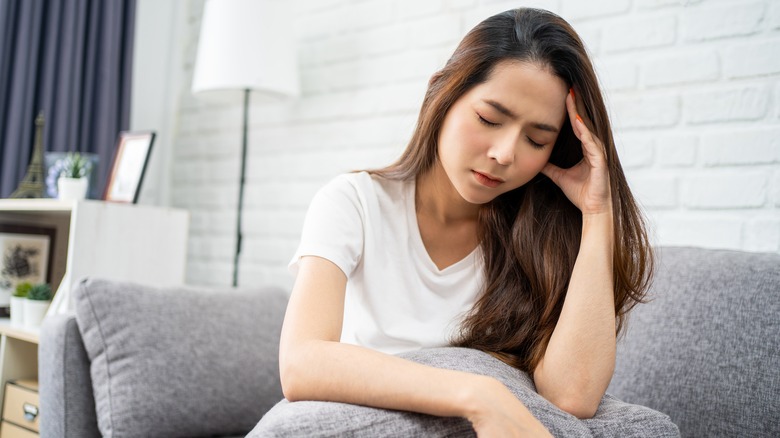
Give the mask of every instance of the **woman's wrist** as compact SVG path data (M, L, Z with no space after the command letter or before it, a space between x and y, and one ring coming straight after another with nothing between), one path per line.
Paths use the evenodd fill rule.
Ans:
M490 431L505 430L504 427L510 427L522 432L522 436L537 436L552 437L544 426L540 423L520 400L500 381L491 377L479 375L472 375L464 384L463 400L459 400L463 407L462 416L469 420L479 435L479 431Z
M581 245L584 244L585 240L593 241L594 237L598 241L603 241L611 246L614 236L614 219L612 211L597 213L583 214L582 231L582 240Z
M470 374L468 379L464 382L462 394L463 398L460 403L463 408L461 415L473 422L485 416L491 409L495 409L496 405L504 405L507 399L519 402L504 384L495 378L487 376L474 374ZM530 416L530 411L525 410Z
M588 210L582 210L582 215L583 223L594 221L603 222L608 219L611 224L613 221L614 213L613 206L611 200L610 200L598 209Z
M583 217L592 216L598 217L606 214L613 215L613 205L611 197L608 197L607 199L601 202L596 203L592 203L588 206L583 205L580 208Z
M608 211L584 213L582 215L583 222L598 221L602 222L607 220L612 223L613 217L613 213L610 209Z
M485 393L490 392L492 387L499 382L493 378L481 375L473 374L469 374L468 378L464 379L461 389L460 398L457 402L461 409L460 416L464 417L472 422L481 415L485 408L486 404L484 401Z

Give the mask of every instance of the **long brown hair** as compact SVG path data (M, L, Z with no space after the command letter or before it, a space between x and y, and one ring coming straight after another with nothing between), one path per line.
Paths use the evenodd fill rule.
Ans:
M455 101L477 84L485 82L496 65L503 61L524 61L544 66L574 89L583 102L594 133L604 143L612 193L614 226L613 273L616 333L621 333L629 310L642 300L652 278L653 257L642 216L628 186L617 155L607 112L594 70L583 44L571 26L559 16L544 10L521 8L492 16L479 24L467 34L444 67L432 77L420 111L417 125L407 148L395 164L371 172L387 178L410 179L431 169L437 158L437 141L445 116ZM540 174L523 186L504 194L481 207L478 222L478 232L484 261L485 285L474 306L461 324L461 332L454 345L474 348L494 353L517 368L532 373L542 358L559 317L580 245L582 222L582 214L549 178ZM550 155L550 162L564 168L571 167L583 158L581 146L567 118Z

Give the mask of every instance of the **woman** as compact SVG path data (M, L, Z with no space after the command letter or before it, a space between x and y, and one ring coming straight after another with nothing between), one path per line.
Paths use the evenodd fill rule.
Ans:
M606 110L590 60L574 30L561 18L544 10L517 9L485 19L466 36L444 68L431 78L413 137L400 159L388 168L339 176L317 194L307 215L300 246L290 266L297 276L285 319L280 348L281 383L287 400L329 400L436 415L466 417L480 436L548 435L547 431L497 379L460 372L433 368L394 357L395 353L426 347L453 345L483 350L532 375L539 393L565 411L582 418L593 416L613 374L616 338L628 312L642 298L651 277L652 257L643 222L619 164Z

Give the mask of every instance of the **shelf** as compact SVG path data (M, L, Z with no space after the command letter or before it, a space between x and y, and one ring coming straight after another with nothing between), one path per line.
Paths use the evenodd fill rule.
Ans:
M76 201L63 201L56 199L0 199L0 211L27 212L61 212L68 213L72 211ZM102 202L100 201L85 201L88 202Z
M7 337L21 340L36 344L39 342L39 329L29 330L25 328L11 325L10 318L6 317L0 317L0 334L6 335Z
M122 281L131 281L162 286L183 284L187 255L187 243L189 224L189 212L180 209L94 200L62 201L55 199L0 199L0 224L15 224L54 229L52 272L48 279L55 293L48 314L64 313L72 308L70 288L79 280L86 277L99 277ZM10 325L10 318L0 318L0 389L9 381L20 379L35 379L38 375L38 349L40 330ZM0 397L0 412L3 403Z

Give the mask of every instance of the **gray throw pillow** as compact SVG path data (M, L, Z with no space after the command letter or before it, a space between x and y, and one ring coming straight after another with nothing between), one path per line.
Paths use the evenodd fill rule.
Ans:
M107 437L164 437L245 434L282 397L278 366L278 343L287 297L279 288L248 291L199 289L184 287L163 289L100 279L88 279L81 282L74 293L76 317L90 362L90 370L100 432Z
M624 403L607 394L602 401L594 418L582 421L571 415L562 411L536 393L532 380L528 375L496 359L490 355L477 350L450 347L416 351L399 355L410 360L440 368L453 369L495 377L506 385L551 432L556 437L679 437L679 432L668 416L644 407ZM300 402L290 403L283 400L267 413L247 438L278 437L474 437L475 433L469 422L462 417L438 417L408 412L387 410L333 402Z

